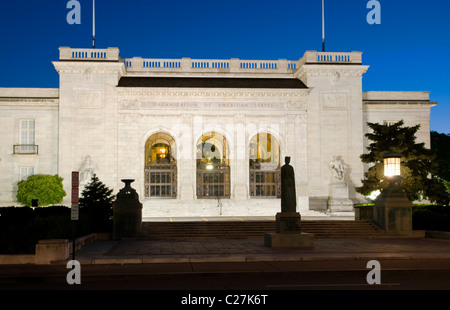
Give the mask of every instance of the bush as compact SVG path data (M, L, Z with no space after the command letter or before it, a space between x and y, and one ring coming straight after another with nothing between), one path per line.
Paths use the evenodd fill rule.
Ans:
M25 180L18 183L17 201L26 206L32 206L32 199L37 199L40 206L44 206L59 203L61 202L66 193L63 188L63 184L62 183L63 179L57 175L52 176L50 175L32 175Z
M70 215L70 208L63 206L54 206L52 207L39 208L21 207L12 207L0 208L0 254L35 254L35 244L40 240L47 239L72 239L72 233L73 225L75 225L76 238L90 233L99 232L98 227L104 224L98 222L98 217L89 210L80 210L80 216L79 220L72 223ZM110 232L110 230L99 230L103 232Z
M412 218L413 228L415 230L429 230L450 231L450 207L443 206L437 205L415 205L413 208Z

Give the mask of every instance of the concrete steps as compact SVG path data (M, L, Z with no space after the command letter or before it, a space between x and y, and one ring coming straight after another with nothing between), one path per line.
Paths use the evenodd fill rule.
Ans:
M196 222L187 221L185 222L143 222L143 230L144 238L148 240L202 240L225 239L259 239L263 238L265 233L276 232L276 225L275 221L244 221L240 222L234 221L194 221ZM387 233L366 221L336 220L308 220L301 223L302 232L313 233L316 238L371 238L390 237Z

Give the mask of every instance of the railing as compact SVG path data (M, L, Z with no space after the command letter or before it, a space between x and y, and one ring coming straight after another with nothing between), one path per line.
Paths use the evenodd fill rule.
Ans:
M78 49L66 47L59 47L60 55L60 60L78 60L101 61L119 61L119 48L95 49Z
M247 72L258 73L291 73L298 68L298 61L290 61L282 59L278 60L246 60L234 59L224 60L192 59L188 58L176 59L145 59L138 57L123 59L128 72L189 72L193 73L198 72L210 72L239 73Z
M78 49L66 47L60 47L60 60L102 61L123 61L126 67L128 72L210 72L239 73L292 73L305 64L362 64L362 53L357 51L341 53L337 52L328 52L306 51L301 59L297 61L289 61L285 59L273 60L242 60L234 58L227 60L201 59L192 59L188 58L176 59L144 59L139 57L120 59L118 48L96 49Z
M299 61L299 66L302 66L304 64L318 64L322 63L337 64L362 64L362 53L353 51L348 53L328 52L306 51L303 57Z
M22 144L20 145L14 145L13 148L13 154L38 154L38 145L28 144Z

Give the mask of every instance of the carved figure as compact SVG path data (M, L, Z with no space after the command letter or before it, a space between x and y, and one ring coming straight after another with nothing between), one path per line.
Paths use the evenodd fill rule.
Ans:
M290 157L285 156L285 164L281 168L281 212L296 212L296 200L295 179L294 170L292 166L289 165L290 161Z
M89 155L87 155L85 160L82 165L81 165L79 170L80 172L80 183L86 183L90 181L92 177L95 173L98 168L96 164L95 163L91 161L91 159Z
M346 174L346 168L340 156L334 156L333 160L330 162L329 167L331 171L334 180L338 182L344 182L345 172Z

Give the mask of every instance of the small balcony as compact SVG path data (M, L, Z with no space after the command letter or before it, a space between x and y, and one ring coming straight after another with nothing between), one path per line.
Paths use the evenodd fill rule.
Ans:
M13 150L13 154L16 155L21 155L38 154L38 145L30 144L21 144L19 145L14 145Z

